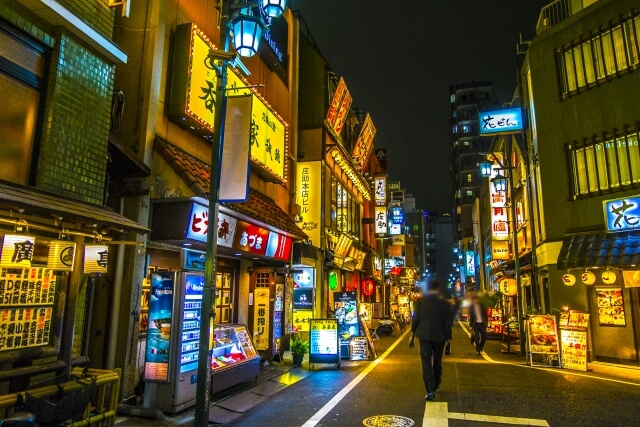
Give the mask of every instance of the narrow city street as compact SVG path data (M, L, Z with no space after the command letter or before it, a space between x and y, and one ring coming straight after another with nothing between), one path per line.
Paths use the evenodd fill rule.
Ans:
M418 345L413 349L407 348L408 332L401 337L385 337L381 345L390 348L381 355L378 363L345 363L340 371L329 366L316 369L312 374L279 392L255 407L229 425L238 426L361 426L365 418L378 415L397 415L413 420L416 426L487 426L510 425L563 426L635 426L640 413L637 403L640 396L640 386L632 377L638 377L638 371L629 370L629 381L592 377L587 374L563 370L533 369L523 365L517 366L520 356L510 355L499 356L500 343L496 341L487 342L487 356L477 356L462 327L457 323L454 329L453 355L445 356L443 383L435 402L425 402L421 376ZM505 361L513 360L513 364L497 362L498 358ZM407 420L407 424L398 423L385 425L411 425ZM488 355L495 354L495 359Z

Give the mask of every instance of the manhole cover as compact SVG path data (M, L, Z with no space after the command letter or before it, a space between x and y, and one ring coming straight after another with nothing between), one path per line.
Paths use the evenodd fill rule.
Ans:
M415 425L415 422L411 419L406 417L394 415L378 415L363 419L363 425L371 427L411 427Z

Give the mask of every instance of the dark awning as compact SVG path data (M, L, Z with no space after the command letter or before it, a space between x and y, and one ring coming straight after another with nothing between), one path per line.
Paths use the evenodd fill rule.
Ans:
M83 202L30 187L0 182L0 208L12 210L24 209L28 214L45 215L49 216L52 212L62 217L66 220L81 221L90 224L106 225L118 229L135 231L139 233L144 233L150 230L108 208Z
M563 242L558 258L558 268L563 269L598 267L620 267L640 264L640 231L629 231L631 232L609 233L602 232L594 233L585 233L566 236Z

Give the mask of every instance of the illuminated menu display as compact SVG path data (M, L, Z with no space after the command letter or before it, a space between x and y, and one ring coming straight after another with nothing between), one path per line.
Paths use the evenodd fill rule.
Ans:
M338 355L338 325L336 319L312 319L310 325L310 354L329 355Z
M202 294L204 286L204 278L202 275L190 274L185 274L182 328L181 343L180 366L180 373L197 369L200 333L199 332L202 304Z
M174 277L174 273L170 272L157 272L152 274L151 281L151 293L149 305L149 320L147 336L147 342L145 358L145 380L152 381L167 382L169 379L169 371L172 313L173 309ZM193 321L198 324L198 319Z
M56 281L50 269L34 267L16 270L0 269L0 302L3 306L0 310L0 351L6 351L32 347L36 347L49 344L51 336L56 288Z

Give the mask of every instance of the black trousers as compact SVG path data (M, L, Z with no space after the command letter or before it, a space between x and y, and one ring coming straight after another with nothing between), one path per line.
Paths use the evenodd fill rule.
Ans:
M474 337L476 349L479 352L483 350L484 345L486 341L486 333L487 327L484 322L476 322L473 327L474 333Z
M436 388L440 385L442 377L442 359L445 343L443 342L426 341L421 339L420 342L420 353L422 365L423 379L425 386L427 392L435 392Z

